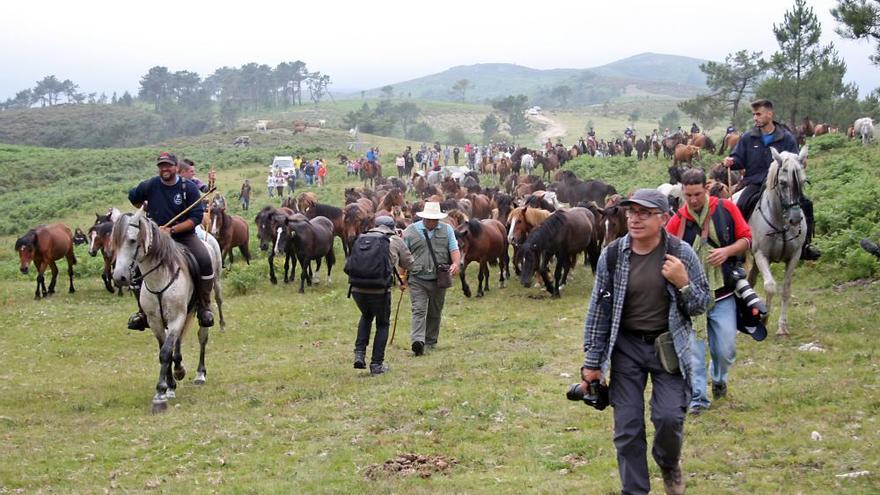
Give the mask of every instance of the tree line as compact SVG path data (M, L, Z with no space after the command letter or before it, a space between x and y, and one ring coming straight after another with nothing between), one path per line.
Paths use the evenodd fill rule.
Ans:
M749 127L750 112L748 105L751 99L764 98L771 99L779 110L778 117L794 128L805 118L844 127L863 115L880 116L880 87L860 101L858 87L853 83L843 83L846 65L832 43L825 45L820 44L821 24L805 0L795 0L794 5L786 12L782 22L772 27L779 49L765 60L762 52L739 51L727 55L723 62L706 62L699 67L706 75L709 92L679 103L679 109L701 123L706 129L723 122L742 128ZM837 33L846 38L880 40L880 2L869 3L864 0L839 0L832 14L839 23ZM876 55L870 57L875 64L880 64L880 44Z

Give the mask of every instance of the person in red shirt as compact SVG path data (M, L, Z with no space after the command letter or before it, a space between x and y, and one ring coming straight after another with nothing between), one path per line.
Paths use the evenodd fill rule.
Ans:
M751 245L751 231L740 211L733 202L708 195L707 177L701 169L690 169L682 175L682 193L686 204L679 209L666 225L667 232L678 237L693 247L702 263L714 295L714 301L710 301L706 320L699 319L692 322L697 333L692 354L693 358L692 395L689 410L690 414L698 414L709 408L711 403L708 397L704 339L707 335L711 360L712 397L716 400L726 396L728 374L736 356L737 314L734 290L735 280L732 274Z

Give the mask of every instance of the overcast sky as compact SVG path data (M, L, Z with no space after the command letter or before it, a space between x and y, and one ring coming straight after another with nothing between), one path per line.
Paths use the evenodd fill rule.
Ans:
M274 66L283 61L303 60L312 69L331 75L334 91L368 89L442 71L452 66L492 62L514 63L540 69L593 67L646 51L718 60L739 49L760 50L767 56L779 48L771 30L794 0L754 0L686 2L665 0L593 1L507 1L503 3L453 0L441 2L395 1L344 2L336 0L280 2L278 6L256 1L219 1L153 0L149 2L13 0L4 4L0 44L0 98L4 99L49 74L76 82L84 92L137 92L139 78L152 66L163 65L172 70L192 70L205 77L221 66L238 66L252 61ZM847 81L856 81L863 95L880 85L880 69L867 60L873 49L866 43L841 39L834 31L835 23L829 12L835 0L811 0L823 28L822 43L833 42L848 65Z

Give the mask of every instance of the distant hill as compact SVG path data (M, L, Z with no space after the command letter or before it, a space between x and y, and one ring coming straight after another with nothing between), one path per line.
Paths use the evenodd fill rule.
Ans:
M473 85L465 94L466 101L479 102L512 94L525 94L535 103L550 106L577 106L603 103L621 96L648 96L672 98L685 98L693 96L705 87L705 78L698 66L705 60L680 56L649 53L644 53L591 69L560 69L542 70L511 64L480 64L454 67L442 72L391 85L395 95L408 97L452 101L458 97L450 89L460 79L468 79ZM554 89L561 86L568 86L571 91L564 99ZM365 92L367 97L378 97L381 93L379 87Z
M146 109L135 106L130 107L114 105L80 104L78 105L58 105L49 107L12 110L0 112L0 143L20 144L51 147L88 148L125 147L139 146L158 141L165 136L163 122L158 115Z

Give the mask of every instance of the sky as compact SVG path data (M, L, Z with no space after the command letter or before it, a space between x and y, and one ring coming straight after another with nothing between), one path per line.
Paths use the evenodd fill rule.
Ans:
M646 51L720 61L737 50L763 51L765 57L779 49L771 28L793 4L793 0L754 0L685 2L680 0L578 1L531 1L509 0L503 3L453 0L441 2L397 1L344 2L336 0L294 2L153 0L149 2L15 0L4 6L0 41L0 99L5 99L50 74L76 82L84 92L137 92L140 77L155 65L196 72L205 77L221 66L240 66L251 61L274 66L283 61L303 60L309 68L331 75L331 93L374 88L439 72L454 66L481 63L513 63L539 69L595 67ZM872 65L867 57L874 52L868 42L841 39L834 31L836 24L829 12L836 0L809 0L822 25L822 44L833 42L848 66L846 81L857 82L863 95L880 86L880 67Z

